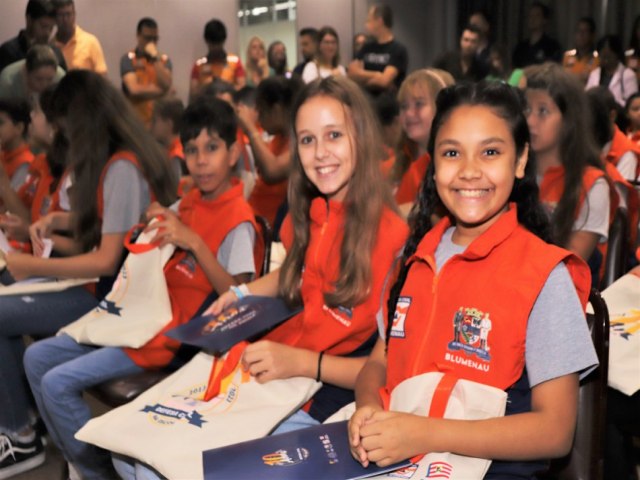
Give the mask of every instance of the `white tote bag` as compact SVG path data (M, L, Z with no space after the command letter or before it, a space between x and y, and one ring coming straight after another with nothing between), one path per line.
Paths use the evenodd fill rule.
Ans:
M608 307L610 321L610 335L608 377L608 385L613 388L627 395L632 395L640 389L640 276L632 274L625 274L601 293Z
M61 329L58 333L66 333L80 343L93 345L138 348L144 345L156 335L172 318L172 309L163 269L175 250L175 245L169 244L161 247L148 243L156 235L155 231L141 233L133 245L130 240L132 233L138 226L128 232L124 243L129 252L113 285L112 289L96 308L79 319Z
M479 420L503 416L506 408L507 393L499 389L471 381L459 379L439 372L429 372L405 380L395 387L389 399L383 399L384 403L388 403L388 410L410 413L423 416L438 417L450 419ZM413 478L418 479L435 477L456 480L483 479L492 461L445 452L443 453L429 453L421 457L412 459L413 465L403 470L375 477L382 479ZM331 417L325 423L349 419L355 410L355 404L349 404Z
M271 381L261 385L238 364L245 342L232 349L221 361L202 351L178 371L131 402L89 422L76 434L76 438L117 453L131 457L151 466L169 479L200 479L204 476L202 458L204 451L262 437L266 435L313 396L321 384L310 378L297 377ZM215 395L207 401L206 392Z

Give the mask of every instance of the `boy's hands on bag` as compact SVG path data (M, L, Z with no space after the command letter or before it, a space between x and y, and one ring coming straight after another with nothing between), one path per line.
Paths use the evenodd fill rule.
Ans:
M272 380L300 376L304 377L315 378L316 373L318 353L309 350L297 348L263 339L247 346L242 359L243 368L248 371L260 383L265 383Z
M160 247L170 243L184 250L194 250L197 244L201 239L197 234L183 223L181 221L176 213L154 201L147 210L146 214L148 221L156 217L158 220L147 226L144 231L149 232L156 230L156 234L150 243L157 243Z

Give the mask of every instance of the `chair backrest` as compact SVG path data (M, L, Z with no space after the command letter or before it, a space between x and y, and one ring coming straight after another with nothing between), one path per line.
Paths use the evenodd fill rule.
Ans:
M255 220L259 228L258 234L260 235L262 242L256 242L257 249L255 253L260 262L259 268L256 272L258 276L262 276L270 272L271 249L273 234L271 227L267 219L256 214ZM258 243L262 244L258 247Z
M601 480L603 473L608 367L609 337L609 316L606 304L597 290L593 289L588 300L593 308L593 314L587 314L587 320L600 365L581 381L579 392L578 403L577 425L572 450L566 457L552 461L551 469L552 477L564 480Z
M603 290L624 274L626 270L629 251L628 239L629 239L627 212L625 208L621 207L616 209L614 218L609 229L607 253L603 278L600 287Z

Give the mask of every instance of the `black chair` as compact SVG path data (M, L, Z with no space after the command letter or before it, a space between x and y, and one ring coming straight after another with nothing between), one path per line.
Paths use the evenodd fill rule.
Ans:
M627 212L625 208L619 206L616 210L613 220L609 229L608 242L608 247L603 278L600 285L602 291L623 275L626 271L629 251L628 238L629 238Z
M581 381L579 392L578 403L577 425L573 445L570 453L564 458L553 460L549 472L543 477L564 480L601 480L603 475L606 417L609 340L609 316L606 304L598 291L594 289L590 294L589 301L593 308L594 314L587 314L587 320L600 365Z
M179 362L159 370L149 370L136 374L110 380L89 389L89 393L103 403L110 407L115 408L131 401L148 389L163 380L185 362ZM269 272L271 251L272 231L268 221L263 217L256 215L255 220L259 228L258 234L264 248L264 254L258 275L261 276ZM207 307L217 298L217 294L213 291L202 304L195 316L202 314ZM192 353L193 349L186 349Z

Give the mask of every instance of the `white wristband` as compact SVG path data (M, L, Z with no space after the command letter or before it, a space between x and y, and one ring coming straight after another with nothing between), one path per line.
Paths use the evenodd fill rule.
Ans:
M236 286L231 286L230 289L236 296L239 300L245 297L250 295L250 293L247 285L243 283L243 284Z

